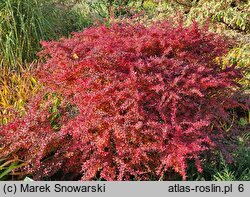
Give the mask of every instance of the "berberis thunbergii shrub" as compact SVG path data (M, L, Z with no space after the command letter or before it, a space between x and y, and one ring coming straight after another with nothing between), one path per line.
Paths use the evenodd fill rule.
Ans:
M67 174L69 179L91 180L97 177L107 180L135 180L164 179L164 174L169 171L174 171L186 179L187 162L191 160L195 161L198 171L202 171L203 156L208 150L221 149L228 157L230 148L225 142L227 136L237 131L233 125L229 131L225 132L220 122L231 122L229 109L236 108L239 104L234 98L234 94L240 87L235 81L242 77L241 71L233 66L219 66L218 57L222 57L227 51L227 42L217 35L210 33L204 28L199 28L195 23L189 27L184 27L181 23L177 28L166 22L157 22L148 27L142 25L121 22L112 24L108 27L103 25L86 29L82 32L73 34L72 38L42 43L44 49L39 55L46 61L40 65L37 75L40 82L44 84L44 91L35 96L29 104L26 115L20 118L16 118L13 122L0 128L1 134L0 142L1 146L0 152L1 158L13 153L29 164L22 170L32 174L34 179L40 180L61 173Z

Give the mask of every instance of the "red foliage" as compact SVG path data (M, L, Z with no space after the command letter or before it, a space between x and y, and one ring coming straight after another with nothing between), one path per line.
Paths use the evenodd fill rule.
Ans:
M204 151L218 146L223 139L224 132L218 120L227 120L229 116L228 109L239 105L232 97L238 86L234 79L241 77L240 72L232 65L224 69L216 63L215 58L220 57L226 53L227 45L223 39L199 27L195 24L186 28L181 25L174 27L166 22L158 22L149 27L138 24L118 23L114 24L110 27L102 26L89 28L80 33L74 33L73 37L55 42L42 42L44 49L40 54L47 62L41 65L38 75L47 92L55 92L64 98L58 109L59 116L57 122L59 128L53 129L51 123L51 110L52 103L42 95L38 95L30 105L26 116L19 118L9 125L2 127L1 152L2 156L13 153L18 155L31 164L27 169L38 179L55 174L59 170L65 173L74 173L82 176L82 180L91 180L97 175L106 180L148 180L152 177L159 178L167 171L171 169L178 173L185 179L188 159L195 160L198 170L202 172L200 156Z

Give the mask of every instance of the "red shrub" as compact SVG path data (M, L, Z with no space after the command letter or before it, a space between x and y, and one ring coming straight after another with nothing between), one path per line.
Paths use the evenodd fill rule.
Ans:
M1 151L2 156L14 153L31 164L25 170L32 172L37 179L55 174L59 170L65 173L81 175L83 180L91 180L97 175L107 180L147 180L151 177L160 178L166 171L171 170L180 173L185 180L188 159L195 160L198 170L202 171L200 155L206 150L219 146L225 136L219 121L228 120L229 114L228 109L239 106L232 96L237 88L236 79L241 77L240 71L231 66L223 69L216 63L215 58L224 55L228 46L223 39L200 28L195 24L187 28L182 26L174 27L166 22L158 22L149 27L138 24L116 23L110 27L102 26L89 28L80 33L74 33L73 37L55 42L42 42L44 49L40 54L47 62L41 65L38 75L47 92L55 92L64 98L57 110L58 116L54 119L57 129L53 128L51 107L53 99L49 99L42 93L36 97L29 107L27 115L2 128Z

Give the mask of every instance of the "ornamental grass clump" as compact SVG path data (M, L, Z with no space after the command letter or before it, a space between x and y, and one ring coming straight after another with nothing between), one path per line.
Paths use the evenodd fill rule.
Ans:
M92 180L98 178L109 180L135 180L166 179L165 173L173 171L181 175L185 180L189 160L194 160L197 168L201 173L204 156L209 150L220 149L229 157L229 146L225 141L229 135L238 131L233 125L225 132L222 122L228 126L231 122L230 109L236 108L241 104L236 101L234 95L239 88L236 81L242 77L241 70L236 69L234 65L222 67L217 60L227 52L228 45L224 39L214 34L210 33L204 28L199 28L195 23L189 27L184 27L181 23L176 28L167 22L157 22L148 27L142 25L121 22L112 24L108 27L103 25L86 29L82 32L73 34L71 38L42 43L44 49L39 54L45 61L39 67L37 74L40 83L44 84L44 90L37 94L29 104L26 115L20 118L16 118L13 122L1 128L1 157L14 154L29 164L21 170L33 175L33 179L40 180L45 178L66 175L63 180Z

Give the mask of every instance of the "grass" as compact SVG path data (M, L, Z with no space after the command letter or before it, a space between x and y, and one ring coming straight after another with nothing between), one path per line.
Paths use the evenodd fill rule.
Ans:
M59 4L56 0L0 0L0 66L6 66L17 71L20 65L24 66L33 61L36 57L36 53L40 48L40 40L49 40L56 39L63 36L68 36L73 31L80 30L91 23L84 19L83 13L78 9Z
M23 65L25 62L30 61L34 58L35 54L39 47L40 40L45 39L49 37L54 37L54 32L52 31L52 27L48 17L45 16L44 10L40 7L41 3L37 3L40 1L34 0L0 0L0 37L1 61L3 65L7 65L11 68L14 68L21 64Z
M20 70L19 72L15 72L10 70L5 67L1 68L0 69L0 124L6 124L10 120L13 115L13 110L17 110L20 114L24 113L25 109L25 105L31 96L35 94L39 89L39 86L36 79L32 76L32 72L26 68L25 70Z
M12 110L16 110L21 114L25 112L25 105L31 96L35 94L39 89L39 84L32 75L32 62L36 61L36 54L40 49L40 40L48 40L57 39L63 36L69 36L71 31L79 31L86 27L92 25L97 21L105 22L105 18L109 16L108 8L104 0L98 1L87 1L83 0L77 1L58 0L0 0L0 124L7 124L11 119L13 115ZM250 181L250 151L249 144L250 136L249 132L250 112L248 117L235 120L245 128L245 135L239 137L239 142L238 147L234 153L234 163L228 164L221 154L217 154L218 160L212 163L208 163L204 168L204 173L200 174L190 165L188 180L207 180L226 181L243 180ZM235 9L228 8L219 12L214 13L213 9L207 9L204 3L204 7L194 6L187 17L188 19L194 18L204 19L204 15L212 13L214 21L220 24L222 20L230 26L234 26L248 32L244 37L246 40L231 50L224 61L225 64L232 63L236 64L240 67L245 67L245 78L242 82L246 91L250 90L249 66L250 62L249 57L250 50L248 41L249 37L249 23L245 20L248 16L245 11L248 5L241 5L243 11L239 12ZM144 9L150 18L166 18L166 16L174 15L177 9L181 12L185 12L184 8L176 4L166 3L159 5L151 1L146 0L144 4ZM27 164L14 156L10 156L0 161L0 180L18 179L23 176L17 169ZM52 117L51 124L56 127L57 113L57 104L55 99L55 107L51 110L56 115ZM217 30L225 26L216 24L214 26ZM211 2L207 2L208 6L213 6ZM141 7L137 6L139 14ZM178 174L175 179L179 179Z

